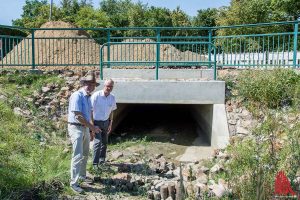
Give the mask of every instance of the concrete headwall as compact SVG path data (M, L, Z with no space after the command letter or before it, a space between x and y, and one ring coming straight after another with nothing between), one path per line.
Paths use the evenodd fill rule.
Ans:
M185 81L149 80L151 81L143 80L123 80L115 79L115 86L113 92L115 94L117 102L121 103L162 104L220 104L224 103L225 95L225 81ZM103 86L103 80L101 84L97 89L101 89Z
M201 133L206 135L212 147L217 148L223 148L228 144L229 134L225 109L225 81L186 81L164 80L125 80L115 79L115 85L113 93L116 97L118 108L115 115L115 121L114 126L117 126L120 121L125 117L131 106L129 105L140 104L190 104L192 113ZM101 84L97 90L103 88L103 80Z

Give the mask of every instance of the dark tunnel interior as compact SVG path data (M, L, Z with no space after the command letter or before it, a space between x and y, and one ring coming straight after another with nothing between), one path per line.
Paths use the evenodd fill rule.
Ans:
M130 138L137 137L147 137L150 141L166 142L170 142L181 145L191 145L194 140L197 136L197 124L192 114L192 109L190 105L168 104L128 104L128 108L126 112L126 116L118 125L114 131L114 135L118 137L119 136Z

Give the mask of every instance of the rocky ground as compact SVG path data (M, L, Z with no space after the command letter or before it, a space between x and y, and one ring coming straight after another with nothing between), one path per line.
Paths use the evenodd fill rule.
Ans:
M113 145L109 147L107 164L103 166L98 170L89 169L89 176L95 180L93 185L82 183L86 191L85 195L61 195L61 199L155 199L177 199L183 196L194 199L230 197L232 191L228 182L222 178L222 174L225 170L224 166L230 159L230 155L224 150L216 149L209 159L186 163L176 161L176 156L184 151L187 145L177 145L172 142L172 137L163 143L143 140L143 137L136 137L131 135L130 144L126 146L121 145L123 141L128 141L127 134L128 133L124 132L112 137L119 146L118 148ZM71 94L80 87L79 83L79 79L84 73L77 73L73 71L57 72L43 72L49 74L54 73L65 80L66 84L62 87L58 87L57 83L49 83L33 93L26 101L33 102L41 111L39 116L32 116L30 111L17 106L14 109L15 114L20 115L26 118L37 117L44 117L53 121L56 127L60 129L66 127L65 119L68 99ZM245 137L251 137L251 130L260 123L254 119L252 115L242 104L240 100L226 100L226 108L231 140L241 140ZM295 115L286 114L285 122L293 124L300 119L299 113ZM0 99L7 99L6 94L0 93ZM34 126L31 121L27 126ZM229 90L227 95L233 92ZM4 72L9 74L14 72ZM65 150L70 151L70 148Z

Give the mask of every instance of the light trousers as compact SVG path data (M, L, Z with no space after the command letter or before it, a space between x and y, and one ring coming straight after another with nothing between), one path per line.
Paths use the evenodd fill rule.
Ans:
M71 139L73 152L72 154L71 165L71 178L70 185L78 184L78 181L80 177L86 177L86 169L89 152L89 147L90 137L89 128L83 126L75 125L68 124L68 133Z

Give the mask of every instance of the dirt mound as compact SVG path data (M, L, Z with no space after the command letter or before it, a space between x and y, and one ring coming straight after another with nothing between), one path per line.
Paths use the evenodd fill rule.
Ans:
M47 69L51 70L56 69L71 69L77 68L84 69L91 65L98 65L99 61L99 45L92 39L90 37L88 33L82 30L37 30L35 33L35 39L34 43L35 49L35 63L38 69ZM19 44L15 46L13 50L7 54L3 60L3 64L20 65L29 65L28 68L31 68L32 58L32 35L30 35L25 38ZM78 28L70 23L59 21L49 22L42 25L41 28ZM62 65L70 65L66 67ZM73 66L75 65L83 65L81 66Z
M126 60L135 61L151 61L153 66L155 65L156 59L156 48L157 48L156 44L148 44L151 43L155 43L155 41L147 38L143 40L135 39L127 39L121 42L123 43L127 43L131 42L140 43L142 44L123 44L111 45L110 49L111 53L110 61L122 61ZM198 54L190 51L183 52L176 48L177 46L170 44L160 44L160 62L170 62L175 61L179 62L201 60L204 61L208 59L203 55Z
M35 32L35 37L79 37L81 36L90 37L88 33L82 30L39 30ZM60 21L49 21L51 22L47 22L40 27L41 28L79 28L71 23Z
M35 33L35 38L34 43L35 49L34 60L38 69L48 70L59 69L85 70L90 69L99 69L100 61L100 50L101 46L95 40L90 37L88 33L83 30L37 30ZM151 39L146 39L142 40L136 39L126 39L120 44L110 45L110 61L119 61L119 63L112 65L119 66L124 65L124 61L146 61L151 62L146 65L154 66L156 62L156 44L147 44L155 41ZM32 36L30 35L25 38L10 51L3 60L3 64L18 65L22 66L23 70L26 64L27 68L31 68L32 58ZM165 62L177 61L207 60L205 56L189 51L183 52L176 48L179 46L168 44L160 44L160 61ZM68 29L77 27L70 23L59 21L53 21L42 24L41 28L62 28ZM107 62L107 45L103 49L103 60ZM142 44L124 44L125 43L131 42L144 43ZM136 67L143 67L147 64L137 64L143 66L133 66Z

